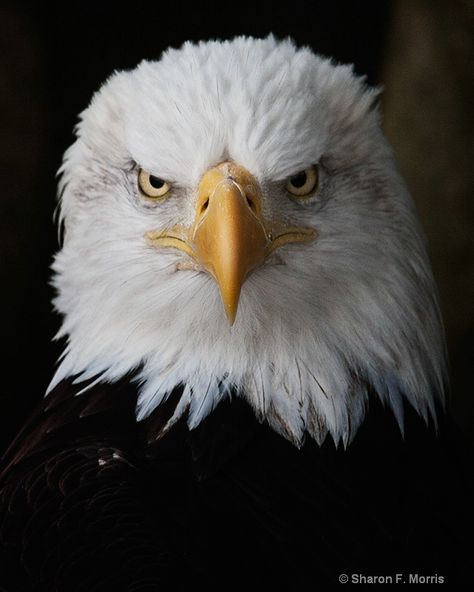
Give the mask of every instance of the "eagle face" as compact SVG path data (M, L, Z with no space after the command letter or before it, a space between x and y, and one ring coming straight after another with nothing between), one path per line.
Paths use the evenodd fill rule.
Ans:
M413 206L379 126L379 114L373 106L377 92L355 77L350 67L337 65L291 43L241 37L227 42L186 43L180 50L168 50L158 62L143 62L133 71L115 73L93 98L77 126L77 139L66 153L61 172L61 221L64 225L64 242L54 261L55 307L65 317L59 336L67 336L68 344L52 386L68 375L112 381L136 369L140 387L138 418L148 416L178 384L185 387L173 421L186 411L190 428L195 427L231 391L248 399L258 416L299 446L307 432L320 443L329 431L335 441L349 442L363 418L370 388L392 407L401 426L403 395L425 418L434 412L434 398L442 397L445 368L443 332L429 262Z

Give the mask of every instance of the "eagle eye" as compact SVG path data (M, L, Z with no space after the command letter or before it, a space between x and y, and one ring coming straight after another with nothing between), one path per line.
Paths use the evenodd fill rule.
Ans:
M149 173L142 169L140 169L138 175L138 182L139 188L142 194L149 198L160 198L165 196L171 188L170 184L164 180Z
M289 193L296 197L305 197L312 193L317 189L318 183L318 171L317 166L314 165L290 177L287 183L286 188Z

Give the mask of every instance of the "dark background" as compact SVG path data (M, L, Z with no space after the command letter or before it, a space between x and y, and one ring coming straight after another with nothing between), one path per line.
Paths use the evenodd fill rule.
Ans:
M440 289L453 375L452 413L463 431L472 428L474 314L472 305L474 294L472 135L472 43L473 3L460 0L424 0L373 2L304 2L270 3L183 3L170 1L152 3L67 3L37 3L33 5L4 2L0 6L0 165L2 182L0 228L2 339L2 361L0 451L7 445L37 400L43 396L63 344L51 342L61 320L52 311L49 267L58 242L52 218L56 202L56 174L64 151L73 140L72 130L79 112L86 107L93 92L115 69L132 68L143 58L156 59L167 46L179 47L187 39L227 38L240 34L265 36L271 31L279 37L292 36L299 45L309 45L317 52L334 57L337 61L354 63L356 72L367 75L369 84L384 84L383 106L385 130L396 151L404 175L413 194L428 237L435 275Z

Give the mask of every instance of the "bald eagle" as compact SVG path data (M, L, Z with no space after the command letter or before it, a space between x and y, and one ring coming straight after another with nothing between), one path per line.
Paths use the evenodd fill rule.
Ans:
M113 73L80 116L74 144L67 150L61 170L59 223L64 235L54 262L55 306L64 319L58 336L68 341L47 395L7 451L2 466L0 541L6 590L178 590L196 586L217 589L297 590L375 574L448 578L459 572L461 505L453 506L448 483L459 482L460 467L447 452L453 435L443 411L447 378L443 328L426 248L414 207L380 127L377 93L346 67L271 36L265 39L239 38L224 42L188 43L130 71Z

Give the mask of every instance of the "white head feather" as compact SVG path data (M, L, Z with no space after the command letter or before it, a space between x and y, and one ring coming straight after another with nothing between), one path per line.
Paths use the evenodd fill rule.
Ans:
M354 76L351 67L336 65L306 50L270 37L262 40L241 37L229 42L187 43L179 50L168 50L158 62L143 62L133 71L115 73L94 97L77 126L77 139L66 153L61 172L61 218L65 226L64 244L54 261L57 310L65 316L60 336L67 336L68 344L50 388L67 376L78 375L80 380L98 376L111 382L139 368L139 419L149 415L179 383L186 386L174 420L189 406L188 423L194 428L231 389L248 399L258 416L299 445L306 431L320 443L328 431L336 441L348 442L365 416L369 387L392 408L402 426L403 395L424 418L434 414L434 398L443 396L445 365L443 332L430 267L414 207L396 167L393 154L381 132L377 110L372 107L377 93ZM242 165L256 177L262 187L265 213L316 228L319 238L312 244L282 246L278 253L283 265L262 265L244 283L235 325L229 327L216 282L204 272L176 269L183 252L153 249L144 239L145 232L192 221L199 178L212 166L227 159ZM318 162L321 180L317 196L304 205L288 199L284 179ZM137 191L137 164L174 185L173 196L155 207L143 203Z

